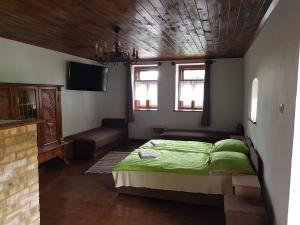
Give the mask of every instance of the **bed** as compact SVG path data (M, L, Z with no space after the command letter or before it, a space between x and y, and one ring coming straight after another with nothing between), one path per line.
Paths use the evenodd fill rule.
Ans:
M201 203L206 205L223 206L223 195L232 194L232 186L231 182L233 171L212 170L216 165L214 159L215 155L221 155L217 157L223 157L224 153L213 152L215 146L210 143L191 141L185 141L165 140L162 145L154 146L150 141L140 147L129 154L126 158L116 165L113 171L113 175L117 191L121 193L138 195L166 199L197 203ZM249 164L244 172L248 174L254 174L257 170L256 166L257 164L254 149L250 148L249 157L246 155ZM151 149L157 153L159 157L152 159L140 159L139 152L143 149ZM237 155L241 153L233 153ZM254 162L251 164L252 158Z
M105 153L113 146L115 146L123 142L126 142L128 138L128 124L126 120L122 119L104 118L102 121L102 126L76 134L70 136L67 138L73 140L73 150L75 158L92 158Z

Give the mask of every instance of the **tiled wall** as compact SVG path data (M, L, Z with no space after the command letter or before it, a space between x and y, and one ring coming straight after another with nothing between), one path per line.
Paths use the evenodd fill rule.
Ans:
M37 150L37 144L36 125L32 123L31 125L27 125L11 128L0 129L0 225L35 225L40 224L39 199L39 188Z

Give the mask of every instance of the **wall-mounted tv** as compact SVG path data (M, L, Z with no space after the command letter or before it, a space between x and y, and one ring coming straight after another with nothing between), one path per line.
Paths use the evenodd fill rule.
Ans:
M107 67L92 65L85 64L74 62L69 62L69 65L67 77L67 89L74 90L100 91L104 91L105 92L107 91L108 69Z

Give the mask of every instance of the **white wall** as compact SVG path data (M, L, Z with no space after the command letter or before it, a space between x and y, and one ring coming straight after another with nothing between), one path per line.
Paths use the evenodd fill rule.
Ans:
M126 96L126 70L125 66L121 63L116 66L110 65L109 68L109 73L107 91L105 94L103 112L103 117L106 118L125 118Z
M246 128L246 132L252 139L264 162L264 177L267 190L270 199L274 214L274 224L281 225L287 224L288 203L289 195L290 169L292 153L293 131L295 104L299 50L299 29L300 13L299 15L300 3L298 0L285 0L279 2L267 23L248 51L245 57L245 97L244 124ZM259 82L258 101L257 125L252 124L248 119L250 111L251 86L253 78L257 76ZM285 107L284 113L279 113L279 105L284 103Z
M243 113L244 75L243 59L218 59L212 66L212 92L212 126L208 128L212 130L235 131L238 123L242 123ZM158 101L159 111L134 111L135 122L130 124L129 136L132 138L142 139L151 137L151 127L154 125L165 125L169 128L188 129L204 129L200 127L201 112L174 112L175 102L175 67L168 61L164 61L159 68ZM116 68L112 67L109 79L109 90L104 103L105 108L104 117L108 117L112 116L119 117L124 117L125 113L124 109L125 107L125 67L122 65ZM190 61L179 61L181 63Z
M0 82L30 83L45 84L61 84L65 85L66 81L67 65L67 61L73 61L85 63L95 63L95 62L81 58L58 52L45 49L22 43L0 38ZM62 111L63 135L65 136L95 127L99 125L102 117L103 103L103 98L106 93L99 92L75 91L67 90L63 87L62 94Z
M299 73L300 75L300 71L299 65L298 67L298 79L297 86L296 105L295 116L294 131L293 150L292 159L291 170L290 193L289 198L288 221L288 225L298 225L300 217L299 211L300 191L299 193L300 187L300 181L298 175L299 177L300 171L300 166L299 162L300 158L300 150L299 152L300 146L300 92L300 80ZM299 59L299 64L297 64L300 65L300 57Z

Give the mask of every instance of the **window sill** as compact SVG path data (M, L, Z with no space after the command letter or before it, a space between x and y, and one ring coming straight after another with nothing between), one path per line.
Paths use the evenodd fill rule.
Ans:
M134 109L134 111L160 111L157 109L149 109L151 108L147 109L143 109L141 108L139 109Z
M252 124L257 125L257 122L252 119L249 117L248 118L248 119Z
M176 112L201 112L204 110L202 109L176 109L172 111Z

